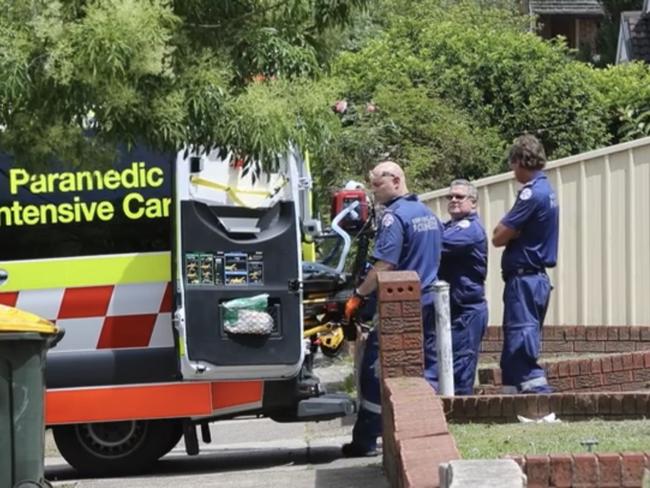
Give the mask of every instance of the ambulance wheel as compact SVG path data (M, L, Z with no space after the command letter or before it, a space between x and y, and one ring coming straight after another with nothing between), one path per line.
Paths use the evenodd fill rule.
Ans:
M182 434L181 420L139 420L137 421L126 421L59 426L53 428L54 439L61 454L69 464L82 474L96 476L133 473L146 470L157 460L169 452L181 438Z

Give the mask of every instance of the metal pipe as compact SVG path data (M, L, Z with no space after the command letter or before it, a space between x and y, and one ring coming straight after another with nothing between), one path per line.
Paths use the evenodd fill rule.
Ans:
M437 281L433 284L436 318L436 340L437 362L439 386L439 394L443 396L454 396L454 390L453 358L449 290L450 288L448 283L444 281Z
M357 218L358 214L355 209L360 205L360 201L354 201L335 216L331 224L331 228L342 238L344 247L339 258L339 262L336 268L337 273L341 273L345 266L345 262L349 253L351 245L351 237L347 232L338 225L341 220L351 212L354 218Z

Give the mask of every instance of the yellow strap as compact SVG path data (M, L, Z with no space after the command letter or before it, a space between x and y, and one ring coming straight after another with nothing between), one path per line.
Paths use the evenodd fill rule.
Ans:
M286 181L282 177L282 184L276 187L275 192L236 188L216 182L195 176L190 176L190 182L196 185L219 190L226 192L231 199L240 206L250 207L239 198L238 194L260 196L264 198L270 197L286 184Z

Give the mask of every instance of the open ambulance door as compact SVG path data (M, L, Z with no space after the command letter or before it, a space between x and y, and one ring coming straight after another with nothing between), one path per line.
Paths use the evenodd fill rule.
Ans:
M173 318L176 331L181 373L184 379L277 379L294 377L298 373L303 362L301 267L297 160L290 153L273 173L246 172L229 156L223 161L217 151L206 153L182 151L178 155L175 170L175 241L173 245L175 308Z

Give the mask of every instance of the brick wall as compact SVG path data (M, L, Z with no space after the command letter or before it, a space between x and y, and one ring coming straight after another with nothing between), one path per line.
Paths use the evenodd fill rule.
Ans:
M542 362L549 382L557 392L574 391L633 391L647 389L650 385L650 351L641 351L628 353L603 355L602 357ZM480 386L476 393L500 393L502 382L501 372L500 368L479 369L478 375Z
M563 393L532 395L484 395L449 397L443 397L443 407L448 421L459 423L471 422L476 423L505 422L517 422L517 414L529 418L539 418L553 412L562 420L584 420L594 418L600 418L613 420L630 419L641 419L650 417L650 392L600 393Z
M512 456L526 474L528 478L528 488L544 488L548 487L565 488L582 488L601 487L605 488L628 487L641 487L645 468L650 468L650 452L644 453L589 453L575 454L524 456Z
M628 352L650 350L650 326L553 326L545 325L542 331L542 356L568 355L574 353L605 353ZM498 360L502 349L503 338L501 326L489 326L481 345L481 360Z
M383 272L378 274L380 360L382 380L382 406L384 467L391 486L403 488L433 488L439 486L439 464L461 457L446 422L513 422L517 415L538 418L552 412L562 419L573 420L597 417L609 419L650 418L650 392L604 393L600 392L578 393L574 392L545 395L483 395L439 398L423 377L422 334L419 279L414 272ZM549 380L559 388L595 390L638 387L650 380L650 334L650 327L545 327L543 334L543 349L547 355L586 353L611 353L601 357L549 362L546 367ZM529 487L640 487L644 468L650 468L650 453L588 454L515 457L527 475ZM490 327L483 343L484 355L498 356L501 350L502 336L500 327ZM500 384L500 369L494 368L481 372L481 378L495 388Z
M379 336L382 391L383 455L384 468L391 486L406 488L433 488L439 485L438 465L460 457L453 438L449 432L441 400L423 377L424 368L419 279L416 272L378 272L379 326Z

